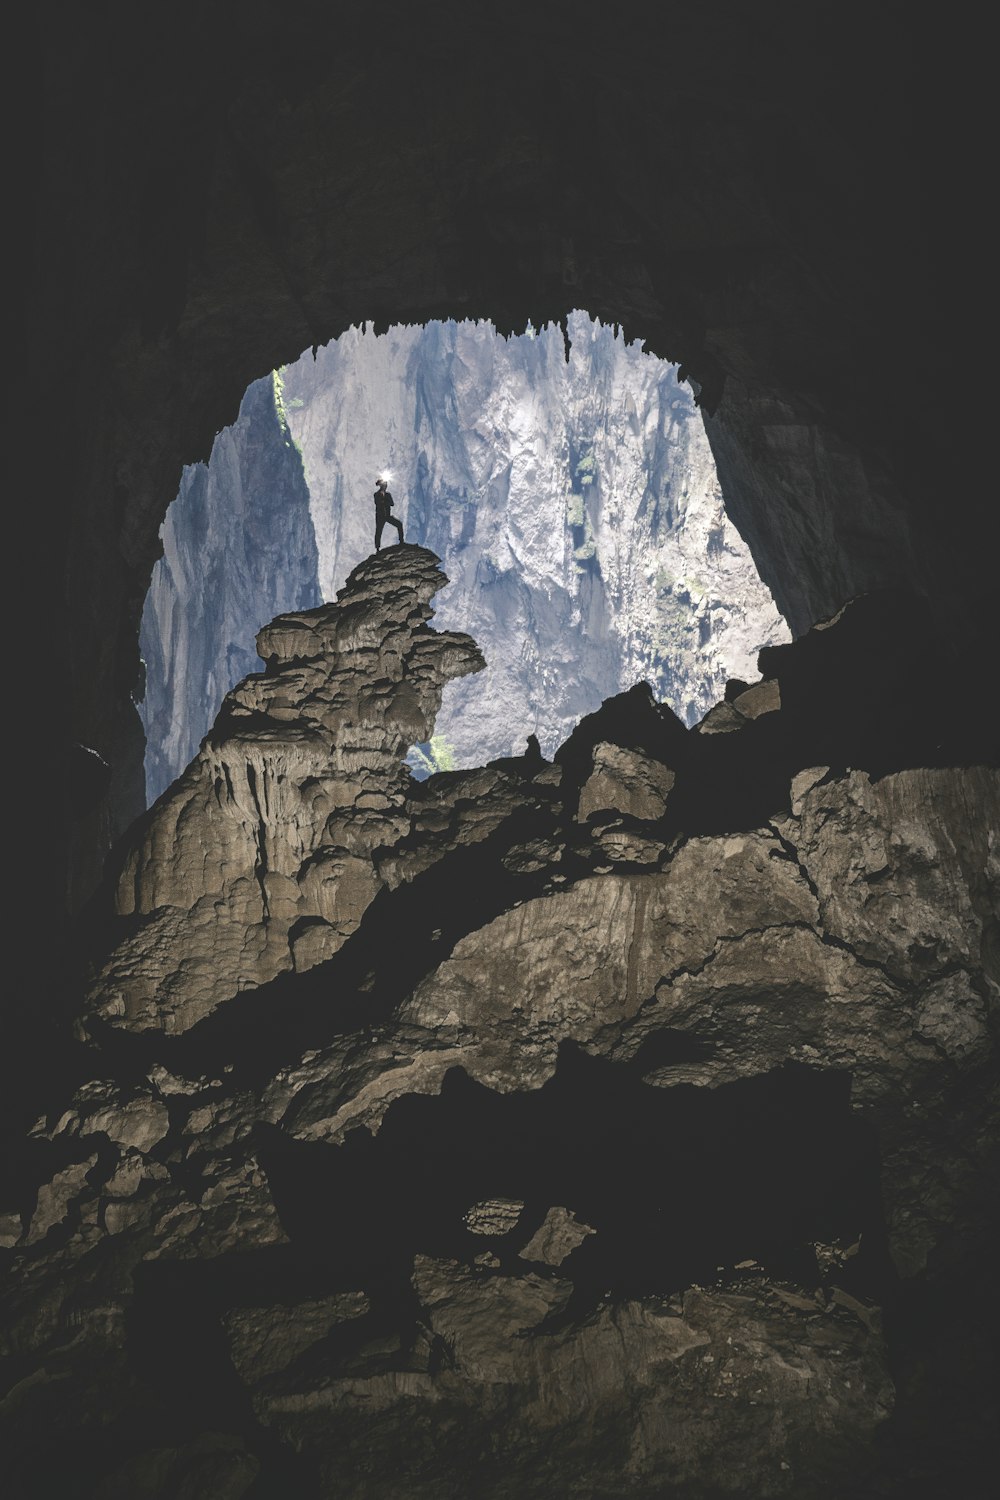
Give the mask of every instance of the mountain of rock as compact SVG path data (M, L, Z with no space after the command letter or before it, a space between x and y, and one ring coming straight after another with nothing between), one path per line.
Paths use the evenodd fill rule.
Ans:
M18 1193L1 1207L5 1346L16 1380L3 1411L11 1469L42 1493L145 1496L459 1497L744 1496L750 1468L758 1494L793 1498L881 1492L881 1475L900 1470L922 1413L948 1399L958 1314L963 1360L989 1336L949 1278L987 1222L996 1121L980 1083L995 1062L988 1012L996 1005L996 768L972 763L929 712L923 687L936 658L918 600L864 596L797 642L762 651L759 684L741 682L692 730L640 683L582 720L551 762L537 749L415 782L402 764L407 744L430 737L446 680L482 667L471 639L428 627L431 595L446 582L433 553L405 544L359 564L334 604L277 618L257 639L266 669L232 691L194 762L121 847L70 1087L54 1094L17 1158Z
M701 415L675 367L644 353L640 345L578 311L566 324L503 339L488 323L436 323L388 330L353 329L276 376L280 420L271 419L270 446L293 469L299 448L315 538L316 576L307 578L303 492L297 476L293 495L247 463L260 450L245 431L252 412L273 402L270 381L258 382L238 423L219 438L209 466L189 470L165 529L166 558L155 570L145 614L147 773L151 798L184 768L216 711L220 694L248 668L244 644L273 611L301 607L295 591L312 587L329 599L373 546L372 492L376 475L387 469L407 538L438 553L452 582L435 604L442 626L474 635L487 661L484 673L447 689L437 727L455 765L470 767L518 750L531 732L550 756L579 719L609 697L645 679L687 724L699 719L720 696L727 680L751 675L758 648L788 638L786 628L726 512ZM254 591L249 548L257 530L277 540L256 565L270 592ZM223 576L232 556L248 559L216 595L204 579ZM287 565L279 547L285 509L292 527Z
M408 545L357 566L337 603L278 618L257 635L257 650L267 670L247 677L229 695L194 761L139 823L118 879L114 902L116 915L133 920L133 929L97 982L98 1013L114 1024L184 1031L217 1005L221 996L261 985L287 969L301 971L336 952L356 926L381 884L372 856L401 835L409 773L401 763L409 744L429 738L447 679L482 668L482 659L469 637L428 629L429 600L446 579L427 550Z

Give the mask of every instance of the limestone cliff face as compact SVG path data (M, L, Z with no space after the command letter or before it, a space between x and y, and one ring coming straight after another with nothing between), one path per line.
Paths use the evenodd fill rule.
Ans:
M301 452L316 538L320 595L329 598L373 547L373 478L387 467L407 538L438 553L451 581L435 605L442 625L474 635L487 661L484 673L447 691L437 727L462 767L518 751L530 732L551 755L581 716L642 679L689 724L719 699L727 678L753 676L756 651L788 634L725 510L701 415L673 366L647 355L615 330L576 312L568 320L569 360L562 332L554 327L505 340L486 322L394 328L384 335L356 329L283 371L283 413ZM150 689L170 670L170 734L146 712L152 755L179 774L215 711L220 693L245 669L242 644L259 626L257 599L242 578L215 615L209 606L181 629L187 608L183 584L175 587L160 568L151 598L169 589L170 611L157 604L162 628L146 609ZM194 573L205 549L223 570L230 551L229 470L212 460L206 530L192 530L181 508L169 536ZM235 509L252 508L279 535L282 497L270 491L266 477L242 488ZM286 582L280 552L267 557L271 589L295 587L297 560ZM181 671L187 634L198 631L208 660ZM221 448L240 447L243 418Z
M266 671L246 678L227 696L213 729L194 761L139 825L118 880L114 910L136 924L92 991L99 1015L131 1027L184 1031L229 995L265 983L287 968L303 969L330 956L346 940L381 884L370 857L377 847L398 837L408 775L400 762L409 744L429 738L445 681L483 666L470 638L428 629L429 599L446 580L427 550L407 546L391 558L372 558L353 571L341 602L272 621L256 638Z
M871 596L797 642L761 653L762 683L736 684L693 731L640 685L585 717L551 763L536 751L415 783L401 765L407 743L430 734L445 679L480 665L469 639L428 629L429 599L444 581L432 553L404 545L358 566L335 605L277 619L258 637L267 670L234 690L200 754L123 850L108 954L95 973L75 1082L37 1122L0 1225L9 1260L4 1347L21 1379L5 1412L10 1450L39 1493L65 1490L50 1433L66 1434L76 1483L98 1496L251 1496L260 1487L315 1497L631 1495L746 1496L790 1498L905 1493L934 1411L952 1399L951 1358L981 1360L984 1323L971 1304L997 1124L982 1082L995 1061L998 780L995 768L966 763L926 711L919 606Z
M146 735L147 801L154 801L192 759L227 690L257 665L250 643L259 628L281 611L305 609L322 602L317 581L318 557L301 460L285 423L273 376L249 386L236 423L217 435L208 463L188 466L162 528L163 556L154 569L141 624L140 647L145 663L145 688L140 710Z
M720 697L727 678L751 676L757 649L789 636L725 510L701 414L673 366L646 354L618 331L576 311L563 331L555 327L504 340L486 323L452 323L393 329L383 337L356 329L286 371L290 425L302 447L320 553L321 585L328 590L370 546L372 472L387 467L411 537L438 552L452 581L437 606L443 623L472 633L488 661L484 675L447 693L439 729L463 766L515 751L531 731L551 755L580 718L609 696L645 679L684 721L692 724Z

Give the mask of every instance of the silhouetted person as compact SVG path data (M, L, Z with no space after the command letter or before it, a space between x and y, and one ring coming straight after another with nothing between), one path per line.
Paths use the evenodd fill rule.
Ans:
M376 481L376 488L374 493L375 517L375 552L380 551L381 538L384 527L387 523L397 529L399 543L404 542L404 536L402 523L390 514L393 504L393 498L387 487L387 482L384 478Z
M523 755L496 758L487 762L487 767L515 774L523 779L531 779L547 764L541 752L537 736L531 733L527 738L527 749Z

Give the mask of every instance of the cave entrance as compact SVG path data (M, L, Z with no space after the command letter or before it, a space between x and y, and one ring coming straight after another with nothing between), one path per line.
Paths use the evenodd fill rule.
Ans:
M718 700L728 677L755 678L756 651L789 633L726 511L701 412L676 367L645 353L643 346L578 310L566 322L504 338L487 322L439 322L388 329L357 328L248 388L236 423L218 435L209 462L188 467L163 527L164 556L155 569L143 617L147 794L153 801L189 762L231 685L261 667L252 647L257 630L276 614L331 600L352 568L373 550L373 480L387 473L407 538L438 554L451 583L437 598L435 624L472 634L488 660L486 672L448 685L433 741L410 751L415 776L521 753L531 732L549 757L583 715L641 679L689 725Z

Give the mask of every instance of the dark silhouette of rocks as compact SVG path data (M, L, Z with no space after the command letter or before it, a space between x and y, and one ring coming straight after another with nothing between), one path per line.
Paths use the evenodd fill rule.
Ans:
M106 938L79 1023L76 1075L20 1144L0 1226L7 1264L6 1351L24 1374L6 1436L21 1493L59 1493L71 1470L82 1493L160 1495L183 1474L187 1495L252 1494L257 1480L302 1495L512 1494L595 1493L745 1495L748 1452L759 1494L833 1496L892 1480L915 1408L907 1383L941 1347L925 1281L985 1233L995 1119L978 1084L995 1060L988 1020L996 878L989 856L999 776L913 702L927 662L910 660L920 601L863 597L789 647L761 653L762 680L737 690L690 732L640 684L583 721L550 764L535 746L485 768L411 779L402 761L409 743L430 739L444 681L482 664L471 640L430 628L430 598L445 581L433 553L403 544L358 566L335 603L273 620L257 637L266 668L230 693L198 756L120 848ZM963 1312L964 1351L978 1360L981 1338ZM819 764L824 744L850 759Z

